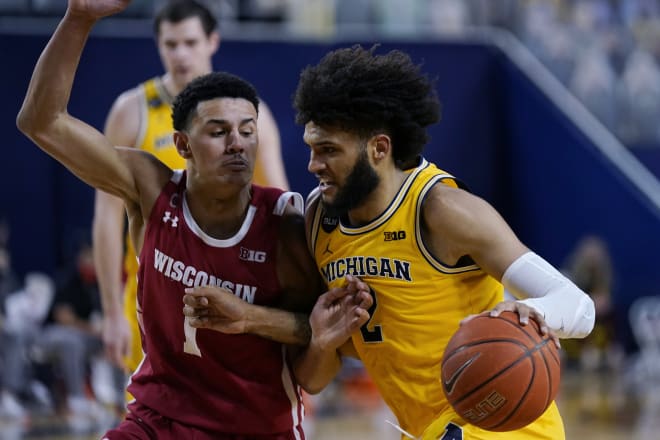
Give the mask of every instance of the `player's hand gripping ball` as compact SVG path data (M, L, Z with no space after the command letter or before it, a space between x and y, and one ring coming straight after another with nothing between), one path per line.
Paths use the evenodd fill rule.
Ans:
M537 323L531 318L525 327L519 324L519 314L512 312L502 312L498 317L478 316L463 324L449 341L442 360L442 381L445 394L450 404L464 420L483 429L493 431L510 431L524 427L541 416L556 396L560 380L560 361L558 349L550 337L541 335Z

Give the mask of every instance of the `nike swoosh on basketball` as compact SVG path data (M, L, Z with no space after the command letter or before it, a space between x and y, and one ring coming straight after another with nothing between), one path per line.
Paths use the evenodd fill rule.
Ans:
M456 383L461 374L480 356L480 353L477 353L465 362L458 368L454 372L449 379L444 382L444 386L447 394L451 394Z

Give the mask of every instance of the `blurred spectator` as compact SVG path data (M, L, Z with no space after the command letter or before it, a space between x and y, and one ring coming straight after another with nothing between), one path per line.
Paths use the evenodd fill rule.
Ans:
M462 0L429 0L429 15L432 27L436 32L444 34L447 33L459 33L467 27L470 21L470 12L468 4Z
M54 365L55 375L62 380L63 395L56 395L62 403L73 429L84 430L91 428L103 414L100 406L91 395L91 391L86 387L92 361L102 353L100 296L98 290L90 241L85 239L79 246L74 264L67 269L58 283L54 300L41 333L38 337L33 350L33 357L41 363Z
M287 15L287 0L239 0L236 5L237 14L236 18L240 21L278 22L281 22L285 20Z
M626 63L618 91L619 95L621 112L619 135L627 145L660 143L660 97L660 70L654 58L646 51L639 49L630 55Z
M597 46L592 46L579 56L576 66L568 85L570 89L597 118L607 127L615 127L617 122L616 75L605 52Z
M27 349L29 341L34 337L44 317L53 295L52 281L44 274L27 274L25 288L21 290L21 286L13 270L8 249L9 235L9 225L3 219L0 223L0 418L22 419L26 414L22 402L23 398L31 395L28 354Z
M637 25L641 21L647 20L660 17L660 3L656 0L621 0L619 3L619 13L621 16L624 23L631 28Z
M29 350L32 344L38 337L41 325L51 305L54 290L52 280L47 275L39 273L31 273L26 276L24 288L8 295L4 302L6 315L2 327L1 337L2 379L3 387L0 413L7 417L14 418L22 418L27 415L20 399L31 395L32 374Z
M5 309L4 309L6 297L11 293L16 291L20 286L18 279L11 266L11 258L8 249L1 245L0 250L0 327L5 315Z
M525 9L521 7L521 0L472 0L464 1L460 1L471 6L471 14L474 24L480 26L490 26L506 28L515 31L520 26L521 11ZM523 3L528 7L531 2L527 1Z
M579 340L563 340L562 345L568 357L569 365L578 365L583 369L589 371L604 368L617 368L622 360L622 351L616 340L615 325L615 310L612 300L613 278L613 270L611 258L606 244L600 237L589 235L580 240L568 258L563 272L579 287L591 296L594 302L596 315L594 331L586 338Z
M374 3L374 10L379 24L382 31L390 35L413 35L417 32L421 24L427 24L427 13L428 9L427 0L418 0L414 1L406 0L382 0Z

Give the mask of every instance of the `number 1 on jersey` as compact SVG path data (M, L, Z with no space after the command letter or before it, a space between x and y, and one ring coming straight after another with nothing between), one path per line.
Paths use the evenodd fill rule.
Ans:
M195 355L201 357L201 352L197 344L196 337L196 331L198 330L190 325L190 318L186 316L184 320L184 332L185 336L184 347L184 352L190 354Z

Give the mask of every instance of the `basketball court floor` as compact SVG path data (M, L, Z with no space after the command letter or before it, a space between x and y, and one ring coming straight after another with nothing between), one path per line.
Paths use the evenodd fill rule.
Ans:
M646 440L660 438L660 383L643 383L634 390L621 376L612 374L564 372L558 402L566 427L567 439L572 440ZM368 385L354 384L347 387L333 386L311 401L309 406L314 407L315 414L307 428L309 440L394 440L400 438L396 430L386 420L393 421L393 417L381 404ZM99 439L101 433L72 434L62 416L34 416L28 425L15 424L0 420L0 440L86 440Z

